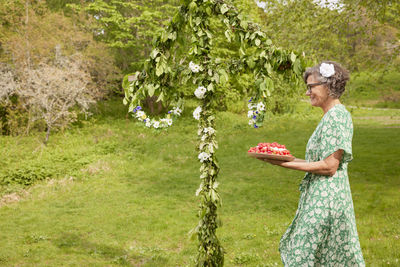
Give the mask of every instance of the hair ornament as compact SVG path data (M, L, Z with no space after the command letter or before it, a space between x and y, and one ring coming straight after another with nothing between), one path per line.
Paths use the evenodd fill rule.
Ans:
M320 73L323 77L328 78L335 74L334 64L333 66L333 64L323 63L320 66Z

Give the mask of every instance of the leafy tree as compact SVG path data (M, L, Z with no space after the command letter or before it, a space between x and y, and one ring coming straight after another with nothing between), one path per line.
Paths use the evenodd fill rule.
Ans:
M354 10L358 10L361 5L366 15L373 20L379 22L379 24L375 22L374 32L369 33L374 35L372 46L378 48L367 51L385 62L385 69L388 69L392 67L400 68L400 42L398 41L400 38L400 2L396 0L377 0L379 1L361 0L357 1L351 0L344 0L345 3Z
M59 11L61 10L65 12L68 12L68 8L66 8L68 4L78 4L84 2L81 0L45 0L46 4L50 10L55 11Z
M1 89L0 113L2 122L2 132L8 134L21 134L29 132L33 128L41 130L45 128L53 130L65 127L74 119L70 115L79 109L79 101L65 103L69 98L78 95L80 99L86 98L88 103L95 99L102 99L108 95L118 73L114 66L114 60L107 51L106 46L93 40L92 35L84 32L68 18L59 13L49 11L45 4L39 2L24 0L9 1L1 0L4 5L0 5L0 13L6 16L0 16L0 57L5 75L1 78L3 83L12 85L13 91L6 87ZM79 71L75 71L76 64L71 63L69 75L67 68L58 64L62 58L79 57ZM61 111L57 108L43 107L38 108L40 102L39 95L45 102L51 98L53 103L61 103L68 109ZM59 110L60 116L57 120L49 119L49 116L38 116L39 111L50 111ZM87 105L80 105L81 111L86 112ZM57 101L53 100L55 96L59 97ZM49 76L51 72L55 77ZM77 83L84 80L84 83ZM72 107L69 103L74 103Z
M352 0L343 0L344 3L355 8L356 8L356 5L364 8L369 12L369 16L373 17L377 19L382 23L386 23L400 30L400 17L397 15L400 14L400 2L396 0L377 0L373 1L369 0L360 0L356 1Z
M394 50L388 50L385 48L396 40L395 36L398 31L394 26L384 24L375 16L371 16L371 9L357 4L361 1L350 1L339 2L338 6L334 7L323 6L312 0L291 0L287 1L269 0L264 2L266 6L262 13L264 28L274 41L281 43L283 47L303 51L307 56L311 56L314 60L319 61L329 58L341 62L353 70L384 65L394 56ZM381 3L376 5L382 7Z
M134 0L130 1L126 0L96 0L91 2L80 4L72 4L67 5L77 11L82 11L88 15L90 28L89 30L93 33L96 39L105 42L114 52L117 62L118 67L125 72L130 72L139 69L143 66L143 59L151 52L151 44L154 37L161 32L162 27L166 24L172 15L177 9L178 1L166 1L162 0L146 1Z

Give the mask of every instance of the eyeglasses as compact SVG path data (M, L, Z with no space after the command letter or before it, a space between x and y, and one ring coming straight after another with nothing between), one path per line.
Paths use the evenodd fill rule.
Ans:
M314 83L305 85L307 86L307 91L310 91L311 93L312 87L313 87L324 84L326 84L326 82L321 82L317 83Z

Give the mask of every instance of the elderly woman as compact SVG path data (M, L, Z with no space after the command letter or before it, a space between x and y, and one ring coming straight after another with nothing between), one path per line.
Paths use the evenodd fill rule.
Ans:
M291 162L264 160L272 164L287 168L307 172L299 187L301 194L297 211L294 219L281 239L279 248L284 266L365 266L360 246L356 225L353 204L347 171L348 164L352 159L352 145L353 127L351 115L340 102L339 98L345 90L345 85L349 78L348 71L335 62L327 61L307 69L303 76L308 89L306 95L310 97L312 106L319 107L323 110L324 115L308 142L306 149L306 160L297 159Z

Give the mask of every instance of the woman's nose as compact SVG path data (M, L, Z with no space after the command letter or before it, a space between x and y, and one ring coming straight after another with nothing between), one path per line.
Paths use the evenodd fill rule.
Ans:
M310 96L311 94L310 90L307 90L306 93L307 96Z

